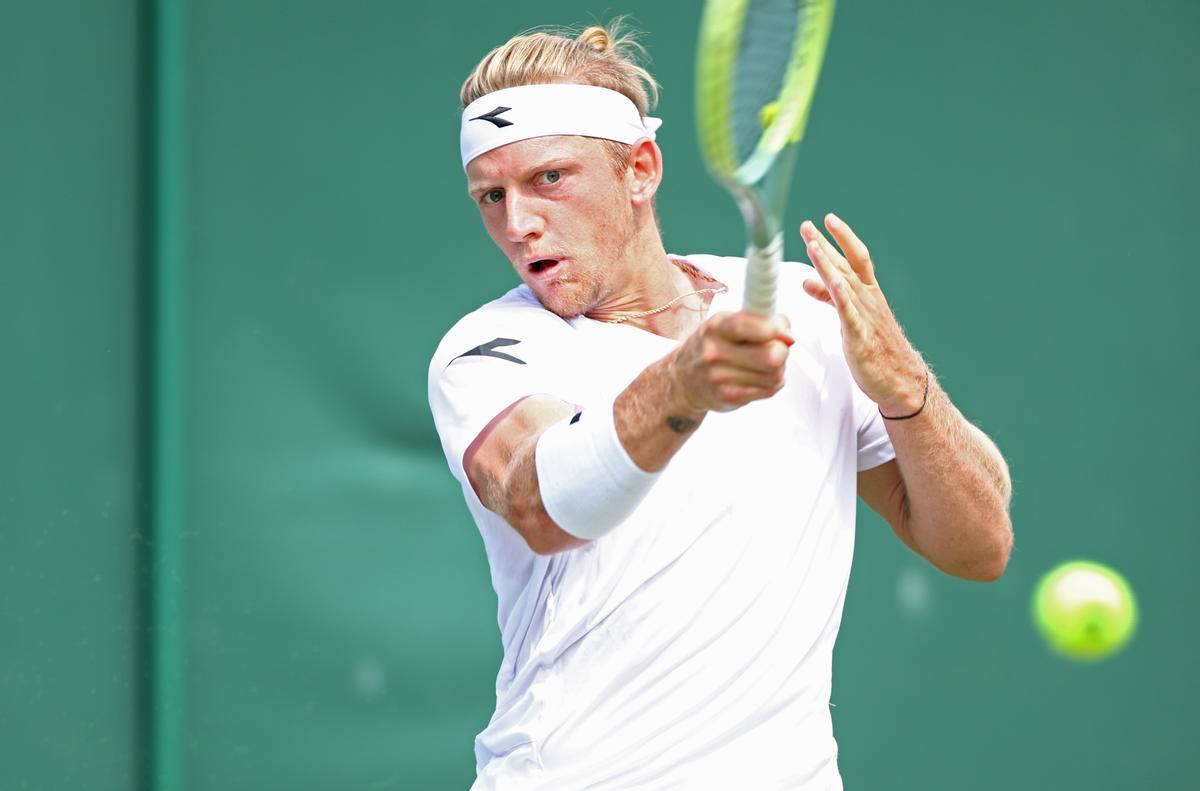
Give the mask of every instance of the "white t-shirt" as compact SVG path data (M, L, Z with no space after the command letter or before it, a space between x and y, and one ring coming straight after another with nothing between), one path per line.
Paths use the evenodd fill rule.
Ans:
M463 452L492 418L523 396L548 393L586 410L611 398L680 342L632 327L579 318L567 321L545 310L524 285L464 317L446 335L431 362L429 396L443 448L484 540L495 591L504 656L496 681L496 708L490 724L476 737L477 789L692 789L696 788L841 789L829 708L832 656L853 555L857 474L895 457L876 406L856 387L845 361L835 310L804 295L800 283L816 274L807 264L785 263L780 273L778 310L789 317L796 343L789 351L785 386L776 396L728 413L711 413L676 455L634 514L606 536L577 549L545 557L534 554L514 529L479 502L462 469ZM710 314L741 309L745 259L692 255L685 259L730 287L711 304Z

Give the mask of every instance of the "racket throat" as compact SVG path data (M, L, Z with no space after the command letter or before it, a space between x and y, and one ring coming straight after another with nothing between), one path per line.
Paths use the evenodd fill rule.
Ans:
M760 191L740 186L732 191L743 218L749 243L753 248L768 249L781 234L780 223L775 219L776 213L771 211Z
M748 243L746 255L747 263L744 305L746 309L761 315L772 315L775 311L776 285L779 265L782 260L784 240L776 212L771 211L763 200L769 195L768 184L760 184L757 189L740 186L733 191L747 230Z

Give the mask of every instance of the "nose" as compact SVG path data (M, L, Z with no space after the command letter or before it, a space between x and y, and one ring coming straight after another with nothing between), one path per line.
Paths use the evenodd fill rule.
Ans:
M520 243L532 237L540 236L544 227L543 220L533 204L527 198L510 193L505 196L506 220L506 234L510 242Z

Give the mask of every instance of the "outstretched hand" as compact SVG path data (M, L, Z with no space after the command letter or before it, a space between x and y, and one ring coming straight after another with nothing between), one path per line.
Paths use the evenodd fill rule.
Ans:
M875 402L886 415L910 414L921 406L926 378L926 366L920 355L907 340L878 284L868 249L847 224L831 213L825 216L825 227L836 241L837 247L809 220L799 227L810 260L820 276L820 280L806 280L803 285L805 292L814 298L832 305L837 311L841 323L844 351L852 375L863 392Z

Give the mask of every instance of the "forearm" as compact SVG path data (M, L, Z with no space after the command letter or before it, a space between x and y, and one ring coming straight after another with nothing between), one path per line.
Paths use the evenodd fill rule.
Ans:
M587 542L570 534L557 525L548 513L541 496L535 461L536 447L538 436L528 438L517 447L503 480L503 491L497 492L496 502L501 503L504 510L501 516L522 534L530 548L537 554L552 554L581 546Z
M821 280L805 282L808 295L834 306L838 313L846 359L857 385L887 416L900 417L922 410L910 418L884 421L895 452L900 480L893 492L903 492L899 516L891 522L903 540L945 572L972 579L991 580L1003 573L1013 542L1008 510L1011 487L1005 462L994 444L960 414L905 336L875 278L875 265L865 244L843 221L830 213L824 224L837 241L840 251L809 221L801 225L808 252Z
M614 420L621 443L637 466L649 472L661 471L699 426L707 412L691 406L683 396L672 371L676 356L671 354L653 363L638 376L614 401Z
M621 443L636 465L647 472L660 472L696 431L709 411L732 411L753 401L772 397L783 387L785 365L792 340L786 318L780 316L766 317L744 312L736 314L719 314L711 318L674 351L649 366L614 400L614 421Z
M982 432L967 421L930 373L929 392L925 407L914 419L885 421L904 483L903 528L919 552L938 568L955 576L979 580L994 580L1002 574L1012 548L1012 530L1009 514L1011 486L1007 465L994 443Z
M483 505L501 517L519 533L535 553L548 554L569 549L584 543L559 528L549 516L542 501L535 465L536 443L545 428L571 416L572 408L560 399L541 395L525 398L511 405L492 420L464 455L464 468L470 483Z
M482 503L516 528L534 551L543 554L565 550L603 534L631 515L662 469L694 433L709 410L730 410L776 393L782 386L788 339L778 320L746 313L716 315L698 328L679 348L649 366L609 404L589 404L575 421L569 404L549 396L531 396L509 407L484 429L464 458L464 467Z
M611 404L594 404L569 424L561 421L525 441L511 464L506 500L520 509L510 508L510 523L525 525L522 530L534 551L546 553L569 549L602 535L630 516L653 485L657 475L698 427L705 413L689 407L679 395L673 376L674 355L669 355L644 370Z
M571 417L571 408L560 400L536 395L510 407L489 426L479 452L472 454L467 472L482 503L515 528L537 554L550 554L582 546L586 541L567 531L553 519L542 492L537 455L543 433ZM673 376L674 355L669 355L647 367L615 400L611 409L598 405L584 410L583 420L612 422L623 450L636 467L647 473L661 470L694 432L706 413L692 408L679 395ZM600 481L578 481L591 492ZM579 459L586 447L581 446L566 464ZM553 502L566 503L561 496Z
M550 428L560 426L571 416L571 410L564 402L544 396L534 396L516 404L497 418L496 425L488 427L481 454L473 455L469 468L475 488L485 506L499 514L523 536L532 550L543 555L572 549L587 542L557 523L552 514L572 511L568 506L581 500L565 490L555 499L554 488L545 493L551 505L560 504L557 511L544 500L538 468L539 443ZM699 426L705 412L693 409L680 397L673 376L674 355L668 355L645 369L614 401L611 408L597 404L585 410L581 418L594 428L597 422L611 421L623 451L642 472L659 472ZM564 477L564 471L587 455L586 442L549 467L550 483ZM604 481L603 475L594 481L577 481L591 492ZM574 433L579 428L569 425L566 429ZM559 454L570 449L558 445Z

